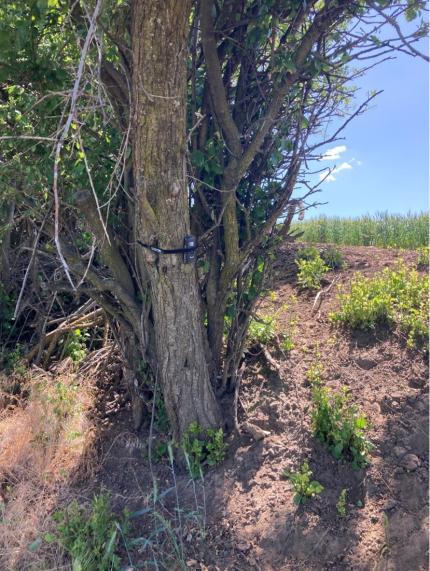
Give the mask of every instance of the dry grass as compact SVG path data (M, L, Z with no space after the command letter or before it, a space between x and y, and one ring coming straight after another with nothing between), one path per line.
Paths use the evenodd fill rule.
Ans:
M0 416L0 479L2 491L1 505L0 550L0 569L23 571L30 570L69 569L58 546L43 541L43 535L52 529L51 515L60 502L66 501L68 486L83 471L87 473L92 463L91 454L94 448L94 432L88 420L87 412L92 399L92 395L87 383L66 363L55 376L40 370L33 371L30 378L31 386L28 398L22 399L13 410L5 410ZM11 380L0 376L0 384L9 385Z

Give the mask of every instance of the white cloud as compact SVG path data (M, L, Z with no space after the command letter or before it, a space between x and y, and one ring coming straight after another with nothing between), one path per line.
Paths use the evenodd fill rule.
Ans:
M351 164L347 162L343 162L339 167L336 167L332 172L332 173L336 173L341 171L344 170L348 170L353 168Z
M344 145L340 145L329 149L322 155L321 160L336 160L340 159L341 154L345 152L348 148Z
M342 162L339 166L332 169L329 175L327 177L327 169L326 171L319 174L320 181L324 179L325 182L332 182L336 180L336 178L334 175L344 170L349 170L353 168L351 164L347 162Z

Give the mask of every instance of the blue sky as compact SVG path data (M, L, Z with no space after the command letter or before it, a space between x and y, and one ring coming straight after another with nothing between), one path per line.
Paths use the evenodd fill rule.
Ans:
M428 210L428 162L429 152L428 129L429 122L428 101L428 67L424 60L399 54L395 60L382 63L354 83L360 88L357 102L363 101L370 90L385 90L372 103L372 107L363 115L354 119L341 135L344 139L326 147L335 158L322 161L323 166L337 167L339 171L333 172L332 180L326 180L322 185L322 192L314 196L315 200L329 203L308 211L306 218L320 215L357 216L378 211L387 211L393 213Z

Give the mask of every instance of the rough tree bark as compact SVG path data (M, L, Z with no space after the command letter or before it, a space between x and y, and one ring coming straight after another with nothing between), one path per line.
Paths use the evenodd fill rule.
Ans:
M185 236L190 233L189 207L186 180L186 80L187 37L191 4L190 0L167 0L160 2L153 0L135 0L133 10L132 39L133 63L132 115L133 127L133 161L135 208L135 237L143 242L169 249L182 247ZM192 264L183 264L180 255L155 255L149 250L143 250L139 260L141 278L147 280L150 289L151 309L155 335L156 374L162 390L167 411L177 437L193 421L197 421L203 428L220 426L221 417L211 383L196 271Z

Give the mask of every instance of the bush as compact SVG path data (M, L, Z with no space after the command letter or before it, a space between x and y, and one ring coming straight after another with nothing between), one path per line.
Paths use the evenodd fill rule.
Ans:
M330 314L331 320L336 323L340 323L353 329L372 329L378 324L386 324L391 327L397 324L407 336L408 347L412 347L427 339L428 335L428 277L419 275L415 270L411 270L400 264L397 269L393 270L387 268L381 273L371 278L366 278L358 274L352 281L349 293L341 293L339 297L340 306L339 310Z
M368 453L372 447L371 443L365 438L365 431L368 425L365 415L359 413L356 407L350 403L350 396L347 389L343 388L340 392L332 392L327 387L316 385L312 390L313 409L311 414L313 431L315 437L328 447L330 451L336 459L346 458L351 460L355 469L361 468L369 462Z
M308 261L316 259L320 257L320 253L318 249L314 246L307 246L300 248L297 252L296 256L298 260L308 260Z
M422 247L417 250L417 254L418 254L416 265L418 269L423 269L428 268L429 264L429 248L427 245L426 247Z
M346 268L346 264L343 257L342 253L337 249L333 247L329 247L324 249L321 253L321 257L325 263L330 269L335 270Z
M290 472L284 469L283 476L291 481L295 494L293 499L294 503L299 504L305 503L309 499L322 492L324 488L317 480L311 480L313 473L310 469L308 463L305 461L298 472Z
M66 508L55 513L53 517L57 524L57 534L49 534L45 539L50 542L57 541L71 557L73 570L92 571L116 571L120 569L120 558L116 551L120 536L126 537L128 530L126 513L120 522L112 512L107 495L101 494L93 499L91 511L89 513L75 501Z
M301 288L315 290L320 289L321 285L321 281L325 274L329 271L329 268L318 254L318 257L310 260L302 259L297 260L298 271L297 278L298 283Z

